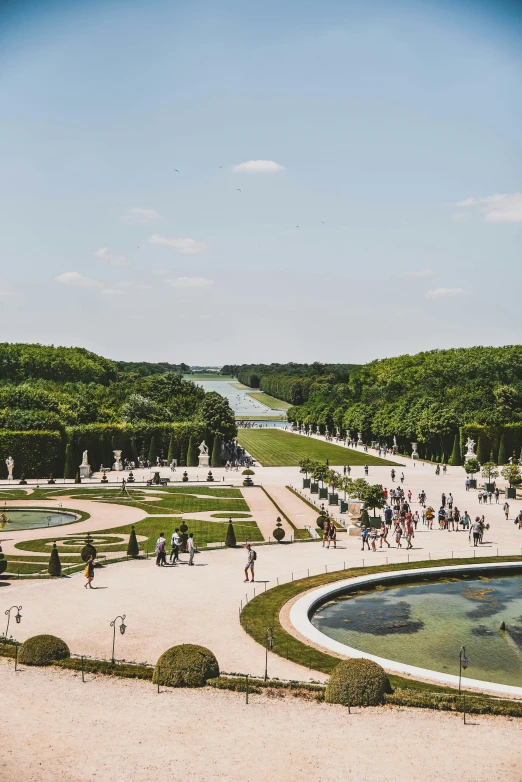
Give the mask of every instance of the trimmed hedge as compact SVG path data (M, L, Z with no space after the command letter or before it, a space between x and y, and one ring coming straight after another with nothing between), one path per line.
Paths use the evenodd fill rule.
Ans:
M70 650L66 643L61 639L52 635L42 634L30 638L25 641L20 648L19 653L19 662L29 665L44 666L52 664L55 661L70 657Z
M448 711L462 712L464 708L463 696L459 696L458 693L445 693L439 694L424 690L397 689L392 693L385 696L386 703L392 705ZM492 697L487 698L466 693L465 704L465 709L467 713L501 715L515 717L522 717L522 701L496 699Z
M0 452L13 457L15 463L13 474L13 478L20 478L22 474L26 477L43 477L51 473L61 475L65 456L65 443L61 434L56 431L37 430L15 431L0 429ZM5 460L0 459L0 478L4 479L8 477L8 473Z
M386 693L391 692L390 682L383 668L375 662L365 659L349 659L341 662L334 668L328 681L325 693L325 702L350 706L364 706L379 705L384 702Z
M219 677L219 666L216 658L212 652L206 648L198 645L188 644L183 644L171 648L162 654L158 661L154 670L153 682L174 687L204 687L208 679Z
M118 662L113 665L111 661L97 660L84 657L83 668L85 672L102 674L127 678L135 678L139 679L152 680L153 672L153 668L145 665ZM59 667L78 671L82 671L82 660L78 657L73 657L51 662L52 664Z

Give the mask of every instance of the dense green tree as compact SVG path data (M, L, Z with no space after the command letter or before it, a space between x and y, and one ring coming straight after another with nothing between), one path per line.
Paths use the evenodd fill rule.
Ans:
M210 433L217 435L226 440L236 437L237 431L234 414L227 400L219 394L215 392L210 392L205 395L199 409L199 414L202 421Z
M64 478L68 479L72 479L75 477L76 469L73 462L73 457L72 446L71 442L67 442L65 455Z
M497 464L501 466L505 465L507 461L506 453L505 436L506 435L502 434L500 440L497 460Z
M221 450L221 439L218 434L214 438L211 457L211 467L222 467Z
M478 439L477 450L477 457L478 461L482 464L488 462L487 443L485 437L481 434Z
M454 438L453 445L452 453L450 459L450 464L453 466L461 466L462 464L461 454L460 447L460 439L458 434L455 434Z
M186 460L187 466L192 467L196 467L199 463L198 459L197 450L192 437L191 437L189 441L189 445L188 447Z
M153 434L150 441L148 453L148 460L154 465L159 454L159 451L156 440L156 438Z

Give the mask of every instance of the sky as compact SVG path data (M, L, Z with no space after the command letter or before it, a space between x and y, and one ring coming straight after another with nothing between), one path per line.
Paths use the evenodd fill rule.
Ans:
M0 7L0 258L1 340L82 346L113 359L182 362L199 365L283 361L358 362L434 348L521 343L522 337L522 4L506 2L267 0L261 2L134 0L11 0Z

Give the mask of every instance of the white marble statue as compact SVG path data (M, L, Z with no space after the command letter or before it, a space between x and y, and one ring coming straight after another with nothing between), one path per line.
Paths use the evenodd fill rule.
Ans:
M362 432L358 432L358 444L363 444L362 436Z
M113 470L117 471L121 471L123 470L123 466L121 461L121 457L122 451L120 450L113 450L114 458L115 458L115 462L113 465Z
M476 458L476 454L474 450L476 442L470 437L469 436L466 443L467 451L465 455L465 461L467 461L473 458L474 459Z
M82 461L82 465L88 465L88 452L86 449L83 453Z
M5 462L8 470L8 475L9 481L13 479L14 459L10 456L9 455Z
M411 458L415 460L419 459L419 455L417 451L418 446L418 442L412 442L411 445L412 449L412 453Z
M200 455L207 455L209 454L209 450L207 445L206 445L205 441L201 441L203 442L199 445L199 449Z
M393 445L396 450L398 447L396 436L394 434L393 439Z

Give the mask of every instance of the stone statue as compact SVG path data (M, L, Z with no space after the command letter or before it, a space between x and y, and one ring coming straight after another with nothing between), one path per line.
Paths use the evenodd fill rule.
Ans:
M88 465L88 452L86 449L83 453L82 462L83 465Z
M473 459L477 458L474 450L476 442L470 437L469 436L466 443L467 451L465 455L465 461L467 461L473 458Z
M10 456L9 455L5 462L8 470L8 475L9 481L13 479L14 459Z
M82 457L82 462L79 467L79 472L80 478L87 478L91 477L91 473L90 466L88 462L88 450L84 450Z
M209 450L204 440L202 442L199 446L199 451L200 451L198 460L199 466L205 468L209 467Z
M393 446L396 450L398 446L396 437L394 434L393 439Z
M209 454L209 450L207 445L206 445L205 441L201 441L203 442L199 445L199 451L201 456L207 455Z
M412 442L411 445L412 449L412 453L411 458L415 460L419 459L419 455L417 451L418 446L418 442Z
M363 443L362 436L362 432L358 432L358 439L357 443L358 445L362 445Z
M120 450L113 450L115 461L113 465L113 470L117 471L121 471L123 470L123 466L121 461L121 457L122 451Z

